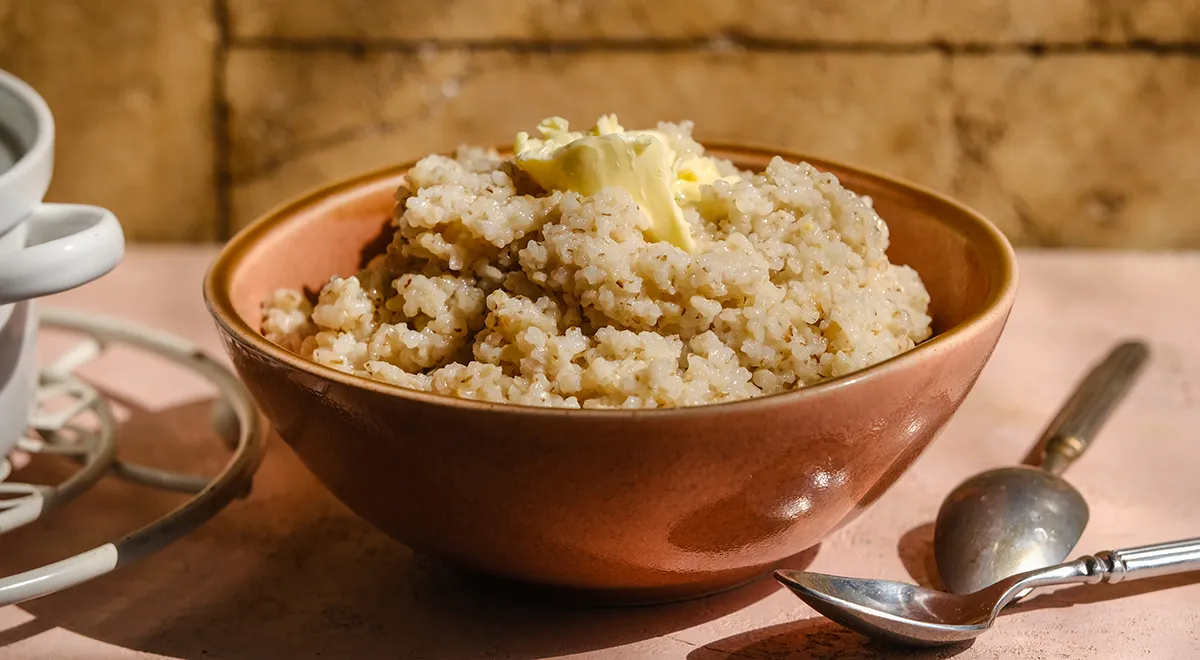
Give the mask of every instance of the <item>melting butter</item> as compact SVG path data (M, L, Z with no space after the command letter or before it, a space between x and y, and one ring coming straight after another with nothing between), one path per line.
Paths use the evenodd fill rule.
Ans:
M672 149L666 135L654 130L626 131L612 114L600 118L595 127L586 133L570 131L568 122L558 116L543 120L538 127L539 139L521 131L516 138L514 163L544 189L576 192L583 195L595 194L607 186L620 187L631 195L648 221L645 232L649 240L669 242L687 251L694 250L695 242L681 205L699 201L701 187L723 178L715 162L710 158L697 156L682 158Z

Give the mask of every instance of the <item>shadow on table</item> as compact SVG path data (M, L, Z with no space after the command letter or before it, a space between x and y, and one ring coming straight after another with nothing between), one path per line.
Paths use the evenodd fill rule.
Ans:
M821 616L745 632L699 647L688 654L687 660L772 660L782 658L793 660L884 660L894 658L929 660L953 657L969 649L973 642L932 649L908 649L880 644L840 626Z
M897 551L901 561L912 580L919 585L929 588L940 590L945 590L938 574L933 551L933 541L934 523L926 523L911 529L903 535L898 543Z
M433 657L530 659L617 646L676 632L739 610L782 587L767 577L735 590L697 600L659 607L588 609L543 604L472 586L462 574L413 553L374 530L335 501L277 438L273 438L249 499L234 503L213 521L163 551L97 580L20 606L36 618L0 633L0 649L57 627L117 646L181 658ZM82 551L140 527L182 503L186 498L107 478L96 489L39 522L4 537L0 575L9 575ZM125 401L130 414L122 429L121 457L211 475L229 455L210 429L211 402L198 402L151 412ZM42 459L20 475L55 482L73 469L69 462ZM786 567L805 568L817 554L816 547L783 563Z

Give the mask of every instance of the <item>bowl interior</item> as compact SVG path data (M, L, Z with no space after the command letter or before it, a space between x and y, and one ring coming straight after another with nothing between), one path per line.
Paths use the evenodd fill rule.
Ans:
M394 195L407 167L400 166L333 185L269 213L233 240L214 269L219 275L214 290L225 288L236 315L255 331L260 327L260 304L271 291L281 287L318 291L332 275L354 274L369 257L384 249L390 239ZM1012 250L998 230L973 211L941 195L888 177L818 158L782 153L789 160L804 160L837 176L851 191L872 196L876 208L890 228L891 244L888 252L892 262L916 268L930 293L934 336L970 320L1000 298L1002 288L1015 277ZM713 146L708 152L731 160L744 169L762 170L776 151Z

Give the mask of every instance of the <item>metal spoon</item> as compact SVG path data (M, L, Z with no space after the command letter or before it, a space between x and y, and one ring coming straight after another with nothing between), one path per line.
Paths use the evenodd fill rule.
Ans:
M966 595L951 594L901 582L851 578L791 570L777 570L773 576L819 613L844 626L868 636L910 646L940 646L965 641L980 635L992 626L998 613L1022 591L1053 585L1110 583L1200 570L1200 537L1176 542L1103 552L1064 563L1011 576L982 590Z
M1015 466L986 471L963 482L948 495L940 509L934 527L934 558L941 581L949 591L959 594L972 593L1014 574L1060 563L1065 560L1082 535L1089 518L1088 504L1077 490L1058 476L1088 448L1102 424L1127 392L1147 358L1148 350L1143 342L1131 341L1119 345L1081 381L1036 445L1044 447L1039 467Z

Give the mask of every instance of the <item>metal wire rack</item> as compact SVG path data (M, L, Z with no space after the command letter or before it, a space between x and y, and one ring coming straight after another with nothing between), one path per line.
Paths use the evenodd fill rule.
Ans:
M63 455L74 459L80 467L57 485L22 483L10 457L0 458L0 535L51 514L56 508L82 494L107 475L153 487L190 494L190 499L163 517L130 534L73 556L23 573L0 578L0 606L15 604L69 588L131 563L183 537L216 515L232 500L247 494L265 448L265 427L250 395L230 371L204 354L200 348L176 336L109 317L61 309L43 308L40 312L41 327L78 335L79 341L41 370L37 401L31 414L28 434L18 442L17 450L34 461L45 455ZM233 452L222 469L213 477L197 477L121 460L117 455L120 441L117 419L107 398L75 373L116 344L147 352L206 378L219 392L213 407L213 427Z

